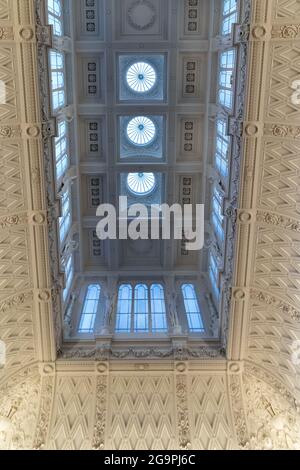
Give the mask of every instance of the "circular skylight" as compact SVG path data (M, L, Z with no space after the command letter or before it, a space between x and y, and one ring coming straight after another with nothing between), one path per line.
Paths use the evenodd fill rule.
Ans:
M148 195L154 190L156 182L155 175L152 173L129 173L127 179L127 185L130 191L134 194L140 196Z
M133 143L137 145L143 146L148 144L154 139L156 132L155 125L152 120L143 116L139 116L132 119L129 123L127 127L127 133L129 140Z
M156 73L153 67L149 64L145 62L137 62L132 65L128 70L127 75L127 82L130 88L134 91L138 93L146 93L152 89L156 82Z

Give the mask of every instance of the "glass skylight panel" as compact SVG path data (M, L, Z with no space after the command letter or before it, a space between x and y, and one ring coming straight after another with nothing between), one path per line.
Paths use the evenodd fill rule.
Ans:
M141 285L143 284L135 286L134 299L134 332L149 332L149 308L148 293L148 289L147 285Z
M67 136L67 125L66 121L60 121L58 124L58 136L55 140L55 149L56 171L56 176L58 180L63 176L68 167L69 161L68 151Z
M132 288L130 284L125 285L121 285L119 289L117 310L116 319L116 333L131 333L131 325L132 303Z
M48 20L49 24L53 26L53 32L55 36L62 36L63 34L63 17L62 0L48 0Z
M224 240L223 218L222 211L222 198L220 194L217 189L218 188L215 188L213 196L213 203L212 222L215 234L220 244L222 244Z
M74 274L74 256L72 253L67 260L65 266L65 274L66 284L65 288L63 292L63 300L66 301L70 292L71 287L73 282Z
M149 64L145 62L137 62L130 66L127 72L127 78L126 76L128 86L134 91L138 93L146 93L151 90L154 86L156 82L156 73L153 67Z
M219 103L228 109L232 109L233 105L233 77L235 66L236 59L236 55L234 50L228 50L221 53L220 58L219 83Z
M185 309L186 314L188 322L189 330L192 332L199 333L204 332L204 328L202 318L198 301L194 285L192 284L183 284L182 287L182 291Z
M100 298L101 289L99 285L90 285L88 288L85 299L81 315L80 323L78 331L80 333L93 333L99 304Z
M216 162L216 166L221 176L226 178L228 174L228 157L229 145L230 139L228 135L226 135L226 124L225 120L220 120L220 118L217 122L216 150L216 156L215 154Z
M148 144L152 142L156 134L156 130L154 122L150 119L144 116L137 116L131 120L128 124L127 129L127 134L128 138L133 144L143 146Z
M167 322L165 300L164 289L162 285L158 284L153 284L150 289L151 305L152 332L163 332L167 331Z
M52 101L53 111L56 111L65 105L65 81L64 58L64 54L51 49L50 54L50 59L51 79Z
M143 196L148 195L155 189L156 183L155 175L152 173L129 173L127 179L127 185L130 191L134 194L139 196Z
M71 227L71 197L70 190L68 190L63 194L62 199L62 216L59 220L59 224L60 240L61 244L63 243Z
M238 22L238 0L223 0L223 10L222 31L222 35L227 35L231 33L233 24Z
M208 265L208 271L214 295L218 299L220 294L219 287L219 279L218 281L219 275L219 270L214 256L210 252L209 256Z

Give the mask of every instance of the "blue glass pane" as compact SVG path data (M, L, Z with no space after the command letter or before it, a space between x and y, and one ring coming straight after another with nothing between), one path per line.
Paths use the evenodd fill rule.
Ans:
M193 284L183 284L182 287L182 291L184 302L185 309L187 317L190 332L204 332L204 328L201 314L195 288Z
M148 289L147 285L140 284L135 287L134 298L134 331L146 332L149 331L149 322L148 315L149 311L148 296Z
M85 300L82 311L80 323L79 328L79 333L92 333L94 329L95 322L100 298L101 291L101 287L98 285L90 285L87 290Z
M166 312L164 292L163 286L157 284L153 284L150 289L151 303L151 309L152 331L155 332L162 332L167 331L167 323Z
M151 90L156 82L156 73L154 69L150 64L143 62L137 62L131 66L128 70L127 75L127 82L130 88L134 91L138 93L145 93Z
M130 333L131 329L131 322L132 300L132 287L129 285L121 285L119 289L118 300L116 320L116 332Z

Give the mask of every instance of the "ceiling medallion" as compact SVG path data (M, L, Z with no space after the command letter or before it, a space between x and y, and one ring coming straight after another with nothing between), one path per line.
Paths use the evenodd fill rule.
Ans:
M148 0L135 0L130 6L127 13L127 19L130 26L135 29L139 31L144 31L150 28L154 25L157 18L157 14L156 7Z

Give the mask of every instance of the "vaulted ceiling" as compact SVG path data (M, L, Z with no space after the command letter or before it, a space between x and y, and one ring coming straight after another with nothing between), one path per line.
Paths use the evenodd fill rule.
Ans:
M46 122L40 112L38 44L51 45L48 29L36 24L35 5L32 0L0 0L0 78L6 85L6 103L0 105L0 192L1 196L0 241L0 339L6 343L7 362L0 374L0 429L5 437L1 445L16 448L93 448L97 449L142 448L186 449L247 448L299 448L299 342L300 338L299 271L299 145L300 108L294 88L300 72L300 9L297 0L252 0L252 18L241 32L242 40L249 40L249 54L246 114L234 131L242 137L241 161L242 183L236 217L237 243L234 279L231 291L231 312L226 357L210 358L163 357L147 359L148 355L128 356L125 363L121 356L108 359L100 349L90 357L58 358L55 331L61 331L61 318L54 307L60 285L54 282L50 269L48 215L59 215L59 209L47 202L44 150L53 131L52 122ZM121 14L114 38L131 42L132 25L124 27ZM163 41L167 30L163 10L155 32ZM191 103L183 103L176 112L184 117L192 108ZM80 166L83 175L95 170L92 162L90 166ZM201 175L201 152L195 162ZM191 114L201 120L200 106ZM174 171L180 168L180 162L174 160ZM85 106L78 115L85 119ZM85 41L79 41L78 48L84 47ZM285 425L278 430L278 419ZM101 170L104 174L107 170L105 162Z

